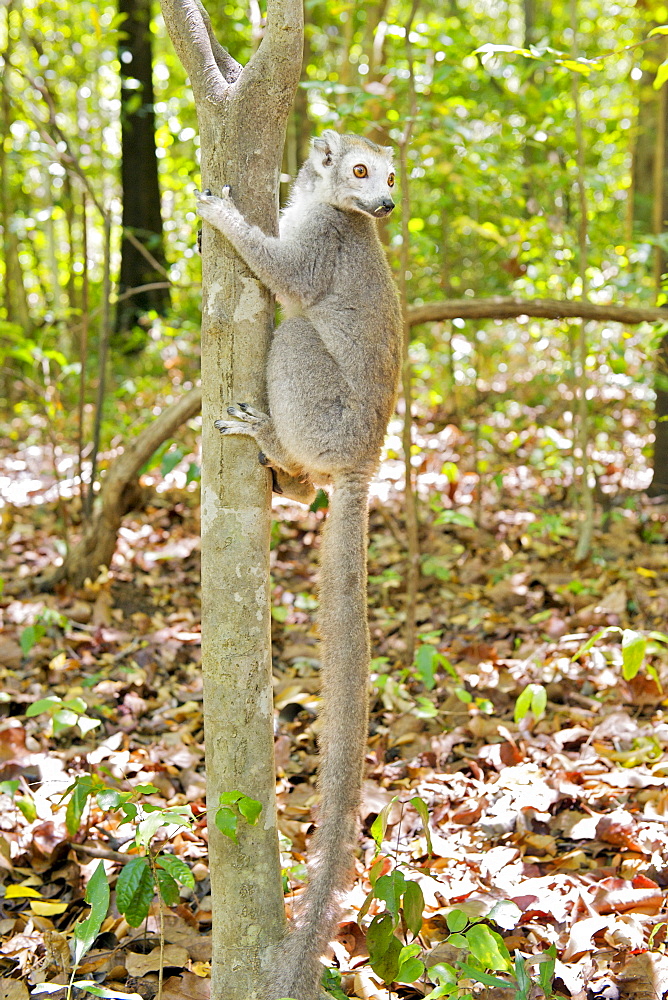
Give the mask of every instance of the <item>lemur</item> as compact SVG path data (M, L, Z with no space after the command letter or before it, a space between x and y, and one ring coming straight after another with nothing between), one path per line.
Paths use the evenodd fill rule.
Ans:
M402 353L402 325L397 293L375 223L394 209L392 150L358 136L327 131L313 140L310 155L297 175L275 239L247 223L234 204L227 186L221 199L207 191L197 194L199 215L229 240L246 264L282 303L284 318L273 335L267 363L268 415L243 402L227 407L231 419L214 422L222 434L250 435L261 448L260 460L273 469L277 490L308 504L314 496L314 484L331 484L333 488L321 546L319 591L323 705L318 785L321 798L318 826L311 845L308 883L292 927L278 951L275 971L270 976L270 997L317 1000L323 969L320 958L336 931L342 896L350 887L368 726L368 670L370 647L367 613L368 488L377 467L387 424L395 406Z

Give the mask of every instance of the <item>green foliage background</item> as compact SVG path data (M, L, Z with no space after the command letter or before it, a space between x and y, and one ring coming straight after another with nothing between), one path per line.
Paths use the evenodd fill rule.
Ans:
M407 46L408 2L353 3L306 0L307 41L299 109L292 130L301 138L331 125L395 143L400 140L409 105L410 53L418 106L409 153L411 194L409 291L413 302L500 295L573 299L579 295L577 164L573 87L575 77L582 109L588 210L587 272L590 296L597 301L653 304L657 297L651 259L660 234L652 235L639 207L633 155L638 144L653 145L655 136L638 133L639 114L658 97L648 80L664 57L665 37L647 41L650 29L668 18L663 5L626 3L481 0L417 3ZM29 434L39 441L47 432L66 453L75 436L73 407L78 383L84 252L82 203L86 186L90 351L86 381L88 421L96 377L95 350L102 296L102 218L92 199L113 215L114 273L120 244L119 160L121 155L118 43L122 26L114 5L58 0L5 4L1 12L3 167L4 313L0 313L1 389L10 418L9 438ZM152 319L150 346L140 357L112 356L113 381L103 428L103 447L113 447L197 378L199 274L192 192L197 185L197 126L189 87L166 34L156 5L152 22L158 147L169 276L174 285L172 316ZM455 322L416 328L412 350L420 411L440 423L484 401L492 451L497 429L517 421L518 392L540 422L547 408L556 433L570 433L574 372L574 330L569 324L543 321ZM656 328L602 324L591 329L587 369L597 407L597 443L603 451L609 436L619 432L620 403L647 415ZM208 5L219 36L237 58L246 61L261 31L244 4ZM27 306L25 315L8 306L7 249L15 241ZM401 242L399 218L392 219L385 233L395 267ZM521 450L525 410L515 436L506 437L504 448ZM545 443L536 459L549 464L555 441Z

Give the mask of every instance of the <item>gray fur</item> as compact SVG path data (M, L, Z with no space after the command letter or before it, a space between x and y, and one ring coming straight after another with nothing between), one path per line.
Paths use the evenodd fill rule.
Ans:
M327 131L313 141L311 153L296 180L276 239L247 224L225 189L220 199L207 192L197 195L199 214L224 234L254 273L282 302L285 318L274 333L268 359L267 380L270 416L241 403L227 409L232 419L215 421L221 433L251 435L262 448L262 460L273 468L280 491L305 503L314 497L314 484L334 485L321 548L320 596L323 708L319 778L321 798L318 828L311 843L310 878L292 928L277 953L275 967L269 974L267 999L317 1000L322 969L320 958L336 931L342 894L350 887L367 732L369 639L366 604L367 501L369 481L377 467L387 423L395 404L401 358L402 318L391 273L374 222L394 208L388 179L392 179L392 151L359 137ZM354 175L363 166L365 177Z

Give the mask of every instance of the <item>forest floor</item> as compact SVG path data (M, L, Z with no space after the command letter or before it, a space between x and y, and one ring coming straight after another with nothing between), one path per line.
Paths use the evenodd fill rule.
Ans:
M420 940L429 964L462 958L462 937L450 933L447 917L456 908L478 925L500 900L490 927L525 958L534 979L540 970L530 959L555 946L554 991L572 997L662 996L668 989L668 650L664 633L668 608L667 505L624 490L619 466L605 470L616 486L598 517L590 559L575 566L576 513L564 487L524 467L476 501L475 486L452 482L445 444L461 433L445 427L433 476L423 467L422 548L424 559L418 615L419 647L415 665L404 664L404 537L398 463L385 463L371 514L369 607L373 646L370 730L357 878L333 953L347 990L368 998L388 996L368 971L365 932L356 921L369 889L368 872L377 848L370 827L386 805L383 853L422 888L425 904ZM86 882L102 857L112 882L136 847L136 824L126 823L117 799L87 797L66 811L71 784L89 774L120 791L153 785L140 799L154 809L190 805L194 819L190 827L159 826L152 839L188 864L195 878L164 916L166 1000L207 995L211 921L205 824L200 658L199 549L196 499L192 492L171 490L124 522L112 571L78 591L31 594L29 578L54 564L62 531L56 505L22 502L0 508L5 543L0 554L0 761L0 999L22 1000L35 983L67 981L72 928L89 910L83 899ZM272 557L279 822L293 891L299 892L315 794L318 667L316 612L318 525L324 514L278 505ZM132 990L151 1000L157 990L158 911L154 901L144 926L134 927L113 905L77 975L113 990ZM4 456L0 472L17 481L16 456ZM429 809L431 856L429 849L417 796ZM418 984L398 989L406 997L430 990Z

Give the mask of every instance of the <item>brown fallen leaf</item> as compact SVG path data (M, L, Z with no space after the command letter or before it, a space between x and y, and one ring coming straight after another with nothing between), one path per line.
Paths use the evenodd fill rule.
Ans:
M0 1000L28 1000L29 992L24 981L2 977L0 980Z
M661 888L645 876L637 876L632 882L616 877L610 877L598 882L596 891L592 904L597 913L601 914L632 911L652 915L659 913L663 904L663 894Z
M146 955L139 954L134 952L127 952L125 958L125 965L129 975L140 977L144 976L149 972L159 971L161 961L160 946L158 946ZM164 949L163 960L163 968L171 967L182 968L188 963L188 952L181 946L167 944Z
M633 955L618 973L618 979L621 996L630 1000L660 1000L668 991L668 956L657 953L644 952L638 955Z
M185 970L179 976L172 976L164 981L162 994L163 1000L209 1000L211 988L211 980L202 978L189 971Z
M205 935L195 928L188 925L185 920L174 913L165 914L164 921L164 928L165 940L171 945L177 945L185 950L190 958L194 961L210 961L212 952L211 935Z
M631 814L625 810L616 810L600 818L596 826L596 838L600 841L632 850L644 855L646 851L635 838L637 826Z

